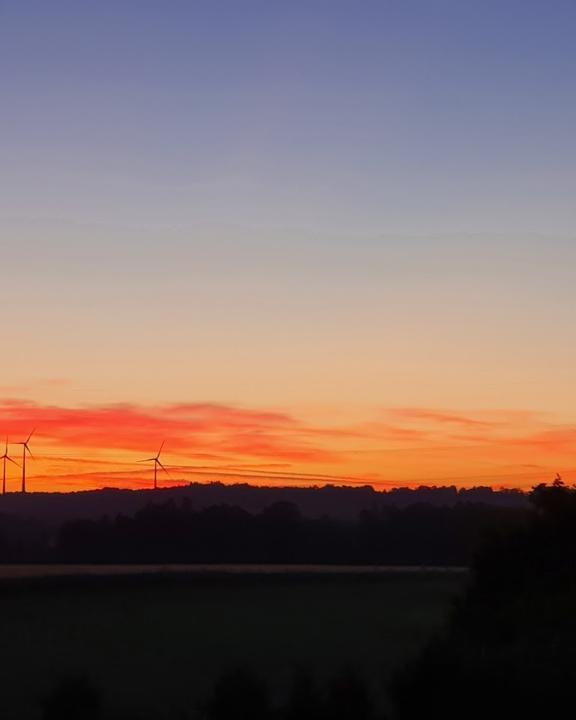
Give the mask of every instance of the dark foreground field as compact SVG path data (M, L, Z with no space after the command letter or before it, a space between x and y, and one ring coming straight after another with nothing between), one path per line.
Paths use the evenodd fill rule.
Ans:
M295 668L308 668L320 681L348 665L358 670L382 700L382 691L391 673L418 650L442 622L453 598L464 587L464 574L423 574L418 572L373 576L250 576L93 578L15 582L5 581L0 588L0 629L2 665L0 675L0 718L39 718L42 698L63 677L81 674L87 676L103 693L106 716L149 718L187 718L209 692L217 678L226 670L239 666L249 667L269 682L277 698L283 698Z

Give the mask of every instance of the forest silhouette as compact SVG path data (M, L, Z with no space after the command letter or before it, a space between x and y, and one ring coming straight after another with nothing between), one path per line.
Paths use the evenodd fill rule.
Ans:
M489 717L556 718L571 716L576 672L576 490L566 486L558 477L552 485L537 485L530 495L532 510L521 524L515 528L503 527L497 535L481 546L472 565L471 582L465 595L456 604L445 632L430 643L423 653L398 675L393 691L399 720L410 720L434 714L450 720L465 716L473 720Z
M345 669L322 686L305 669L294 673L291 689L282 706L274 705L268 685L246 668L237 668L224 673L205 702L193 711L191 717L213 720L327 720L409 720L426 717L461 718L557 718L570 716L576 672L576 489L567 487L558 478L552 485L537 485L530 495L531 509L510 523L492 523L490 536L479 547L472 562L470 581L464 595L457 600L445 627L422 652L397 674L389 690L392 702L385 715L375 708L369 689L353 670ZM84 717L103 718L99 694L86 679L78 678L61 683L44 702L44 720ZM304 522L293 507L282 505L253 518L233 509L214 509L196 521L208 523L212 531L221 520L241 527L252 522L267 533L276 532L280 538L289 527L293 533ZM134 518L135 529L150 529L169 518L175 525L175 538L181 533L178 518L190 521L193 513L189 508L153 507ZM86 527L68 527L65 534L69 541L90 535ZM367 533L381 519L363 517L355 531ZM93 523L90 527L94 537L100 532L118 532L118 526ZM412 510L419 521L429 521L430 508ZM469 524L470 516L462 517L460 509L454 509L459 523ZM399 517L404 523L408 518L401 510Z
M98 519L85 518L69 520L54 528L35 525L27 517L16 522L17 532L10 532L15 518L0 516L0 562L131 563L222 563L437 565L467 566L483 537L503 526L514 526L523 521L528 510L523 504L496 504L463 500L450 504L417 501L399 507L387 503L361 512L353 520L328 516L306 517L295 502L278 501L258 512L250 512L236 505L221 504L197 510L188 498L150 503L131 515L102 516ZM443 497L445 489L438 489L438 494ZM432 491L425 494L427 498L435 496Z

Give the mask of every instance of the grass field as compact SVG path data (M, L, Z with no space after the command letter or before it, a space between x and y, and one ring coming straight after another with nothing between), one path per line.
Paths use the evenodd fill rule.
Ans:
M372 576L258 576L167 578L74 579L2 584L0 591L0 630L2 661L0 681L0 718L39 718L39 699L63 676L84 673L103 691L106 706L138 718L183 718L208 693L217 677L227 669L246 664L268 680L278 698L286 691L294 667L306 667L321 679L348 665L357 668L380 693L392 671L419 649L441 623L454 597L466 582L461 574L411 574Z

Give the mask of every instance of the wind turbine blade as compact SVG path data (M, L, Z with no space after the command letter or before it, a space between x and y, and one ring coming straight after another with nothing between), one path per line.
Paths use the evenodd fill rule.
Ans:
M7 456L8 450L8 437L6 437L5 456L6 454Z
M159 459L160 456L162 451L165 444L165 441L163 441L157 454L156 459Z
M26 441L26 443L27 445L30 441L32 437L35 433L36 432L36 428L34 428L28 437Z
M24 445L26 451L27 451L31 458L35 459L35 458L33 454L27 444Z
M7 456L5 456L5 458L6 460L14 465L15 465L20 468L21 466L16 462L14 460Z
M155 458L150 458L136 461L137 463L141 463L154 462L158 459L154 457Z
M164 465L158 460L157 461L158 464L162 469L168 476L171 480L171 478L170 474Z

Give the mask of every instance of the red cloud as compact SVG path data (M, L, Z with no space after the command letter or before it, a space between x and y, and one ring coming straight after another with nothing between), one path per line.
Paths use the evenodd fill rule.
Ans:
M519 446L554 453L574 452L576 448L576 428L568 427L570 428L558 428L545 431L525 437L513 439L510 443Z
M86 482L106 485L111 477L135 485L149 470L134 470L130 453L136 454L135 459L150 457L166 439L166 463L190 478L203 473L207 477L221 470L224 477L261 480L265 474L288 482L321 481L329 476L305 476L289 471L318 463L349 470L353 475L371 473L366 480L351 476L341 480L346 483L381 484L395 481L379 480L374 474L374 464L382 462L387 472L414 465L415 471L424 463L422 452L441 453L448 467L461 465L463 456L483 461L488 452L492 458L525 455L522 462L531 462L537 453L553 452L557 454L571 452L576 444L576 429L544 422L536 414L523 411L483 411L465 415L441 410L397 408L390 411L390 415L403 421L393 425L381 420L336 427L314 426L303 422L290 414L211 403L187 403L153 406L130 404L76 407L51 406L20 399L0 400L0 438L7 434L12 441L19 441L37 427L36 446L43 465L38 480L60 477L67 483L77 476L79 486ZM76 475L68 461L82 472ZM92 463L94 473L84 473ZM278 464L286 471L272 471ZM185 463L198 463L194 469Z
M439 411L431 409L415 408L395 408L388 411L389 413L398 418L409 420L422 421L447 424L454 424L469 427L474 427L485 428L494 427L502 423L497 421L480 420L466 416L449 412Z
M149 407L128 404L107 406L71 408L41 405L27 401L8 400L0 403L0 429L15 439L27 436L31 429L36 427L41 438L55 444L87 449L114 449L151 453L162 440L167 439L173 452L196 458L199 453L222 457L239 456L309 462L334 461L337 456L306 439L306 430L297 420L286 414L254 410L214 404L189 404Z

